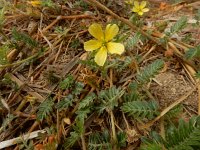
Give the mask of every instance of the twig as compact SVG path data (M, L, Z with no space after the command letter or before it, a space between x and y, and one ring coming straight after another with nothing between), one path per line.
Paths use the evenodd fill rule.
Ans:
M195 78L196 71L194 70L195 69L190 66L186 64L183 64L183 65L186 70L186 71L193 82L199 83L199 79ZM200 115L200 84L199 84L197 89L198 97L198 115Z
M45 28L41 31L44 32L48 30L49 29L59 21L61 20L68 19L74 19L89 18L93 18L93 16L85 14L81 14L83 15L79 15L65 16L57 16L57 18L50 24Z
M36 120L30 128L28 132L29 133L33 131L39 124L40 123Z
M34 132L23 135L23 136L8 140L1 142L0 143L0 149L2 149L16 144L22 141L23 140L28 140L38 137L40 133L44 133L47 131L43 130L37 130L39 131L34 131Z
M112 135L112 139L113 149L116 150L117 148L116 143L117 145L117 137L116 132L114 119L114 115L112 110L110 110L109 113L110 113L111 121ZM109 76L110 87L114 86L113 85L113 71L114 70L110 69L110 78Z
M85 139L84 134L84 132L81 136L82 148L82 150L87 150L86 147Z
M21 64L34 58L38 56L38 54L34 54L36 55L33 55L23 60L19 61L15 63L3 65L0 66L0 68L4 68L13 66Z
M114 119L114 115L112 110L110 110L111 121L112 131L112 136L113 144L112 142L113 146L113 149L116 150L117 149L116 145L117 143L117 139L115 127Z

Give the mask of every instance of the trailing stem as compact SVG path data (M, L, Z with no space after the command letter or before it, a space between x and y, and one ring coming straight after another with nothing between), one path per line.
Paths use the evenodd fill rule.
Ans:
M116 147L117 143L117 139L115 127L114 116L113 112L114 111L110 110L111 121L112 133L112 139L113 149L116 150L117 150L117 145Z

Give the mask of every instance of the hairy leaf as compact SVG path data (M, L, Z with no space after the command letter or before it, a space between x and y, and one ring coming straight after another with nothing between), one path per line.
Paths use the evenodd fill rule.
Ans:
M137 93L135 92L129 92L131 93L125 93L123 96L123 100L124 102L128 102L140 100L143 98Z
M5 14L4 16L5 12L5 7L1 8L3 9L0 8L0 31L4 23L5 19Z
M72 105L73 99L72 101L73 97L72 95L68 95L67 97L63 99L59 102L56 104L56 108L59 110L68 109L70 105L71 107Z
M2 125L1 123L0 133L6 129L8 125L9 126L11 124L12 120L16 118L17 117L11 114L8 114L5 119L4 118Z
M73 93L76 97L77 96L82 92L85 85L83 84L85 83L79 82L75 82L75 86L72 92L72 95Z
M99 94L98 96L101 101L101 103L99 109L100 113L101 113L105 110L113 110L114 108L114 107L118 106L118 101L120 97L124 94L124 90L120 89L122 88L117 88L114 86L106 90L102 90Z
M51 111L52 113L54 103L52 98L49 98L47 99L43 102L40 104L39 109L37 113L37 119L41 121L45 118L50 114Z
M176 117L180 114L183 113L183 105L178 105L172 109L167 113L165 115L168 119L172 119Z
M134 36L127 40L127 48L130 49L132 48L139 42L141 35L138 31Z
M84 122L88 115L91 111L90 108L83 108L85 109L81 109L77 111L76 112L77 115L76 120L78 119L83 122Z
M82 121L78 119L76 120L76 124L77 125L73 126L74 131L70 132L70 137L68 137L65 141L63 145L64 149L72 147L75 143L77 141L80 139L81 135L84 131L84 125Z
M6 45L2 46L0 48L0 65L4 65L4 64L8 63L7 57L7 53L9 49L10 48Z
M150 143L142 145L139 150L162 150L162 145L161 145L158 143L153 142L155 143Z
M159 114L158 109L158 105L156 101L134 101L130 102L125 102L121 108L124 113L128 113L129 115L134 117L137 118L142 119L146 118L151 119L157 115Z
M162 60L157 60L155 61L151 64L147 66L136 76L139 83L142 84L149 82L151 78L152 78L156 75L158 71L160 71L164 65L164 61Z
M64 143L64 145L63 145L65 149L70 147L74 145L76 141L78 141L80 138L80 134L74 131L75 132L70 132L70 137L68 138L67 139Z
M59 85L60 89L65 90L66 90L71 87L74 82L74 79L72 75L68 75L63 81L61 81Z
M89 141L88 148L90 150L104 150L104 149L108 150L112 150L112 145L111 145L109 132L106 130L105 129L103 133L96 132L92 133L89 137Z
M96 97L97 96L93 93L90 93L82 100L81 101L79 104L78 110L79 108L79 110L89 106L93 101Z
M21 33L14 28L13 27L12 33L12 37L13 37L15 41L23 42L24 43L28 46L33 47L37 47L38 45L37 41L36 41L31 37L28 35L24 33Z
M158 133L154 132L156 136L151 137L150 135L150 138L146 138L142 143L143 143L141 147L142 150L147 149L154 150L160 150L159 147L162 146L162 149L173 150L195 150L200 149L200 116L194 116L187 122L180 119L179 124L177 129L174 125L170 129L172 130L167 130L166 136L164 140Z
M174 132L169 132L166 137L165 146L167 149L174 150L193 150L200 149L200 118L199 116L197 117L193 117L188 121L190 122L186 122L182 120L179 121L179 125L178 128L174 128L172 131Z
M173 33L176 33L180 31L186 27L187 26L187 22L188 20L186 16L181 17L170 29L170 31L173 35Z
M192 58L200 57L200 45L198 46L197 46L194 48L189 49L185 54L185 58L188 59L194 59Z
M200 71L198 71L195 75L196 78L200 79Z

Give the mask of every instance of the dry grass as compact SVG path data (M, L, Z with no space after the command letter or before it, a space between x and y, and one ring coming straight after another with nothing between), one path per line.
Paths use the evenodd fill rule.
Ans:
M161 103L160 115L152 119L142 122L127 116L119 110L120 106L113 110L107 110L100 115L96 111L92 109L85 120L84 127L84 133L72 149L88 149L88 138L90 134L96 131L101 132L107 128L112 138L111 143L116 145L116 132L123 131L126 135L126 146L122 149L135 149L141 145L141 136L148 135L150 130L161 131L162 136L163 125L162 118L166 113L185 100L184 107L181 117L187 120L193 115L199 115L200 111L200 88L198 80L194 76L199 69L199 57L193 61L186 60L184 55L187 50L200 44L200 30L199 26L193 26L195 21L194 16L200 3L197 1L187 1L176 4L169 3L163 0L162 2L154 0L149 1L150 12L138 19L138 24L135 24L128 18L132 15L127 5L123 1L119 0L106 1L86 0L82 1L74 0L64 2L60 0L53 3L52 7L33 7L24 0L16 0L12 2L7 1L7 7L5 13L5 21L2 26L0 41L0 46L10 45L6 53L7 63L0 66L0 98L1 102L0 109L0 141L4 141L18 137L23 134L32 133L38 130L45 131L44 135L8 147L5 149L26 149L31 148L38 149L57 149L61 149L66 138L69 138L72 128L76 123L76 117L80 102L90 93L99 94L101 90L107 89L116 86L126 90L129 84L136 79L136 74L145 66L157 59L163 59L165 62L164 67L159 74L171 74L181 77L181 84L177 84L182 90L186 84L188 89L168 97L162 99L173 98L170 103L157 100L163 97L154 90L162 91L173 91L170 87L165 84L165 89L162 90L164 83L160 83L163 79L154 78L151 82L146 85L143 91L147 97L156 99L158 103ZM90 56L83 48L83 43L89 39L88 28L94 22L102 23L104 26L108 23L116 23L121 27L119 38L125 37L124 43L126 46L127 36L134 35L139 31L144 40L140 39L134 47L127 49L122 56L115 58L124 63L126 57L131 57L131 62L126 68L122 70L110 67L104 72L93 63L87 61ZM64 110L60 111L54 106L76 90L73 87L68 89L60 88L60 82L64 80L70 74L76 82L84 84L83 89L80 94L76 95L76 99L71 106ZM178 33L167 39L167 43L159 43L164 34L164 30L169 29L182 16L188 16L188 26ZM38 119L38 112L41 104L50 97L52 100L52 109L48 115L41 119ZM20 33L27 34L38 43L36 47L25 41L18 41L13 38L13 29ZM107 61L114 62L115 57L110 56ZM188 98L193 93L194 98ZM0 5L4 1L0 0ZM172 82L175 78L171 78ZM113 149L117 149L114 145Z

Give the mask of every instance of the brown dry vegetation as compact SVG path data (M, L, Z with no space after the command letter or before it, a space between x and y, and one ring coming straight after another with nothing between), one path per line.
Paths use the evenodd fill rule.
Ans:
M200 29L195 20L195 16L200 5L200 1L184 0L179 3L163 0L148 0L149 12L140 17L136 16L137 21L128 19L134 14L128 5L122 0L62 0L55 1L49 6L43 6L33 7L25 0L20 0L6 1L0 0L0 5L6 5L5 17L0 32L0 46L9 45L6 52L6 63L0 64L0 146L6 141L35 131L42 132L41 135L35 134L37 136L29 140L25 139L17 144L11 144L6 149L34 149L38 150L45 149L66 149L65 143L70 137L70 132L74 132L73 127L77 124L76 119L80 103L88 94L93 93L97 95L103 90L108 89L114 86L119 87L128 93L128 86L137 79L136 74L140 73L143 68L158 59L164 60L164 65L153 78L140 89L140 92L146 101L148 99L155 100L160 106L158 110L159 114L150 119L144 118L140 120L130 116L120 110L123 102L122 96L119 97L118 104L114 109L106 109L103 113L99 114L96 109L91 109L84 121L84 132L76 142L71 145L71 149L89 149L89 136L96 132L100 133L107 130L111 138L110 142L113 149L125 149L130 150L139 148L142 143L141 139L142 135L148 137L150 131L157 131L163 137L165 137L165 114L181 103L182 111L172 119L173 124L178 124L178 119L182 118L187 121L194 115L200 115L200 88L198 79L195 76L199 69L199 56L193 60L185 60L185 53L191 48L193 48L200 44ZM84 50L83 43L92 38L88 32L88 27L95 22L101 23L104 27L109 23L117 23L120 29L118 40L121 38L126 48L124 53L120 56L109 56L107 65L112 65L106 69L99 67L93 62L87 60L93 60L90 54ZM188 16L187 27L167 38L165 42L160 42L164 35L182 16ZM57 104L71 94L75 95L75 99L69 107L65 109L59 110ZM46 104L50 107L49 113L43 116L38 116L41 104L51 98L51 102ZM139 31L142 37L133 47L127 47L126 45L129 38L135 35ZM73 81L80 85L74 85L66 89L61 87L61 82L71 75ZM33 41L23 40L16 40L13 32L29 35L38 44L35 46ZM116 135L119 131L125 134L125 145L117 147ZM127 57L130 57L129 65L122 68L112 67L114 60L124 63ZM101 101L96 97L94 105L101 106ZM76 95L75 93L77 89L72 88L84 88Z

